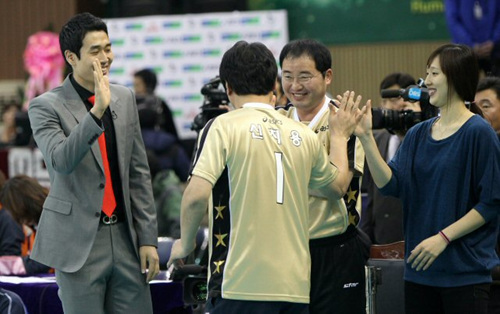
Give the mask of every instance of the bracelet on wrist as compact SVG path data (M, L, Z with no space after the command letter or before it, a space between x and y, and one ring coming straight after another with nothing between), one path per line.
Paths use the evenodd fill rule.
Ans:
M445 240L448 245L451 243L450 239L447 237L443 231L439 231L439 233L444 240Z

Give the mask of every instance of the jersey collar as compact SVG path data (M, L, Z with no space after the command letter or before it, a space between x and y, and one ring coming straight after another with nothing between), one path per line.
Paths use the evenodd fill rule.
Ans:
M270 109L274 109L272 105L261 103L251 102L249 103L245 103L243 106L243 108L255 108Z
M328 96L325 95L325 101L320 110L310 122L308 125L309 128L313 130L320 119L327 110L329 110L329 104L331 100ZM300 122L300 118L298 116L297 112L297 108L294 108L293 116L294 120Z

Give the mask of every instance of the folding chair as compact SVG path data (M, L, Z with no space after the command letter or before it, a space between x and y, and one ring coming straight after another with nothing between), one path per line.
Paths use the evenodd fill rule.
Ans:
M367 263L367 276L366 280L367 292L367 305L369 314L404 314L404 282L403 278L404 272L404 241L401 241L383 245L371 245L370 257Z

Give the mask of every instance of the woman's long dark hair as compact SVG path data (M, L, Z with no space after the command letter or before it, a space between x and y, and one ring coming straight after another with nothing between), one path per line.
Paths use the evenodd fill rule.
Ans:
M25 175L17 175L7 180L0 192L0 201L5 209L9 211L17 222L21 224L34 225L38 224L41 214L43 208L43 204L48 194L48 189L40 185L37 180Z
M475 95L479 79L479 68L477 60L477 57L474 52L469 46L458 44L445 44L432 52L427 61L427 67L429 67L435 58L438 57L442 71L447 78L448 86L448 97L449 99L454 91L468 106L471 112L482 116L482 111L474 102Z

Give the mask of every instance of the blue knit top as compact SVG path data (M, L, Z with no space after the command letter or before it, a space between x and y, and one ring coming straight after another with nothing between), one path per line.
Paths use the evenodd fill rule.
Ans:
M480 116L474 115L457 132L445 139L435 141L431 136L431 127L437 118L430 119L416 125L408 133L398 151L389 165L392 170L391 180L381 189L381 193L401 198L403 203L405 240L405 258L407 259L413 249L423 240L436 234L462 217L474 207L486 221L485 225L451 243L426 271L416 271L406 264L404 280L420 284L441 287L450 287L491 282L490 270L500 262L494 250L497 238L500 208L500 145L495 133L489 124Z

